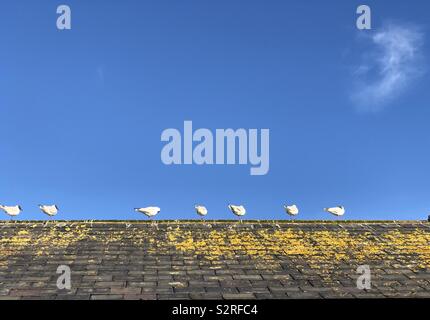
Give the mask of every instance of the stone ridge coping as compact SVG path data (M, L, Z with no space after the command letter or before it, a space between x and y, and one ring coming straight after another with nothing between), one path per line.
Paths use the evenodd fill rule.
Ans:
M198 219L190 220L94 220L88 219L90 220L0 220L0 224L42 224L49 223L47 224L56 223L81 223L104 224L122 224L126 223L141 224L194 224L198 225L203 224L224 224L228 223L237 224L283 224L299 225L326 224L411 224L430 225L430 223L426 220L242 220L241 223L237 220L203 220Z

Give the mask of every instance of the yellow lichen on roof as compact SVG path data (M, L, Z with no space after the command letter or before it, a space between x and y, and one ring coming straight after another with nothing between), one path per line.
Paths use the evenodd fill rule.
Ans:
M31 237L29 235L28 231L22 230L17 232L13 235L8 237L0 237L0 265L6 265L8 257L19 251L29 245L31 241Z
M104 228L93 228L92 224L77 222L64 225L56 224L45 226L38 224L20 224L15 228L11 227L0 229L0 263L6 263L9 258L22 252L29 252L37 256L50 256L54 250L75 246L79 247L79 242L94 242L108 250L112 246L120 247L126 245L141 250L148 254L168 255L177 252L198 256L213 263L223 259L235 259L240 256L246 255L264 267L276 268L280 266L278 257L301 259L313 268L319 269L323 266L335 268L339 263L365 263L371 260L389 260L395 259L404 264L414 264L419 268L430 268L430 232L423 229L392 229L375 234L369 231L363 232L351 232L344 229L334 229L326 230L317 228L306 230L294 227L282 228L265 227L261 228L236 228L234 223L226 223L222 228L211 228L195 223L168 225L166 229L159 230L157 226L131 227L106 224Z
M88 235L89 228L82 224L78 224L70 227L62 228L55 225L44 227L44 232L40 233L36 233L30 230L38 225L26 226L26 229L16 230L15 234L11 236L2 234L0 240L0 261L4 262L11 256L25 250L32 250L34 254L38 256L45 255L49 255L52 250L64 248L76 242L83 240L89 240Z
M399 231L393 231L383 234L380 239L375 241L370 233L352 234L345 230L341 231L305 231L289 229L272 231L268 230L258 230L257 232L229 229L220 231L213 230L207 234L193 233L189 231L180 232L180 230L169 231L167 237L168 241L167 245L175 246L177 250L204 256L210 260L215 260L221 257L233 258L238 254L249 255L256 259L267 260L272 260L275 255L293 256L305 258L309 264L316 267L322 263L336 263L352 261L359 263L388 256L387 252L391 252L390 256L400 259L404 256L412 254L418 259L420 267L430 267L430 233L420 230L416 230L410 233L403 233Z

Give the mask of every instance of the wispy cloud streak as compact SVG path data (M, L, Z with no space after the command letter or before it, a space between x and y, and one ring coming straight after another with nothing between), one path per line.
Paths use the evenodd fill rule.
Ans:
M366 112L376 112L381 110L391 101L409 87L413 80L417 78L424 73L423 69L422 54L423 34L416 28L408 26L390 25L374 34L370 37L371 45L365 56L361 65L356 68L354 75L356 81L356 85L351 97L358 110Z

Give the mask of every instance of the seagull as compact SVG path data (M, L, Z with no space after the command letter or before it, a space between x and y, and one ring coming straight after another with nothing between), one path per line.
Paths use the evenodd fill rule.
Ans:
M295 205L284 205L285 212L289 215L290 215L293 220L293 217L298 215L299 211L298 207Z
M50 217L52 217L56 215L58 213L59 209L57 206L58 205L39 205L40 210L44 213Z
M342 206L338 206L336 207L328 208L324 208L324 211L328 212L338 217L340 217L344 215L345 213L345 208Z
M142 208L135 208L134 210L137 212L145 214L149 219L151 219L157 215L161 210L159 207L146 207Z
M47 215L52 218L57 214L59 210L57 206L58 205L43 205L39 204L38 206L41 211ZM46 221L45 225L47 225L48 221Z
M238 206L229 204L228 207L231 211L231 212L237 216L238 216L240 222L242 222L242 220L240 218L245 215L246 211L243 205Z
M195 209L197 214L202 217L201 218L203 221L204 217L208 214L208 211L206 207L201 205L195 205Z
M12 206L8 206L0 205L0 209L4 211L5 213L11 217L11 220L13 220L13 217L17 216L23 211L20 205Z

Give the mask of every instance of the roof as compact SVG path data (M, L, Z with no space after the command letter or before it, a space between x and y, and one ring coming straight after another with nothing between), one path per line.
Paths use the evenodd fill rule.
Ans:
M0 299L24 299L33 298L56 299L208 299L255 298L259 299L282 298L393 297L430 297L430 223L410 221L402 222L321 222L245 221L241 223L230 221L160 221L155 224L141 221L57 221L47 223L36 221L0 222ZM358 268L361 264L370 266L372 288L368 290L357 289ZM59 276L56 271L61 264L71 268L71 290L58 289L56 283Z

